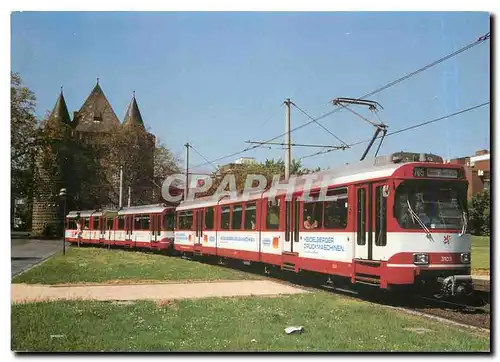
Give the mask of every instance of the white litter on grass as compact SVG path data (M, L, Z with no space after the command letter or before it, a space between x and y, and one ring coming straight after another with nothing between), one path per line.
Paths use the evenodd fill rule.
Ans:
M117 305L131 305L135 304L135 301L129 301L123 300L125 301L115 300L117 301L113 301L112 304Z
M86 267L87 265L87 263L82 263L78 265L81 267Z
M404 328L404 330L411 331L419 334L423 334L427 332L433 332L432 330L420 327L416 328Z
M61 338L65 337L65 335L51 335L50 338Z
M258 341L255 339L253 339L250 341L256 343Z
M296 332L302 333L304 330L303 326L293 326L285 328L285 332L288 334L290 334Z

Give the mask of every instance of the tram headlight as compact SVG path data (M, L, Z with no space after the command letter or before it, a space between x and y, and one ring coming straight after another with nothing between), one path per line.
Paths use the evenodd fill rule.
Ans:
M470 257L470 253L461 253L461 262L465 264L466 264L470 263L471 259Z
M420 265L424 264L428 264L428 254L424 253L415 253L417 254L413 254L413 256L414 264L418 264Z

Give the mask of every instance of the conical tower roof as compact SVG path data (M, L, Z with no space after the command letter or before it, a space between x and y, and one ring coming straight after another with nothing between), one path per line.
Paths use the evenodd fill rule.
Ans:
M133 96L133 97L128 107L123 124L123 126L135 125L144 128L144 123L136 100L135 93L134 91Z
M71 121L63 93L63 92L61 87L61 91L54 107L51 113L47 122L47 125L54 126L62 124L70 124Z
M120 122L99 84L99 80L98 78L97 83L80 109L76 114L74 119L76 131L91 132L109 132L120 125Z

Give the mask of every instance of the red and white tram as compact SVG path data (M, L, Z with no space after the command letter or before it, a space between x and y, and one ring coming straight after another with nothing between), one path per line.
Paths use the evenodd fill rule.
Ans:
M297 178L287 198L287 190L275 188L231 198L227 196L201 198L183 202L176 208L166 206L158 205L124 208L111 217L111 212L80 212L80 220L84 220L82 229L77 233L75 222L76 212L69 213L66 234L67 241L165 249L172 245L176 251L186 254L205 255L262 264L294 272L310 272L322 275L326 278L373 285L385 289L426 285L430 289L438 288L445 294L464 294L471 291L470 260L471 237L467 233L466 198L468 185L463 168L458 165L444 164L441 158L431 155L400 153L343 166L339 168Z
M123 208L119 210L91 211L72 211L67 215L65 237L68 242L73 243L112 245L134 248L140 248L156 250L169 250L173 244L175 217L175 207L158 204Z
M312 181L310 175L298 178L293 189L293 197L286 199L286 190L277 190L273 196L270 190L252 195L248 199L223 197L219 199L207 198L182 203L177 209L177 225L174 244L175 250L275 265L282 269L296 272L307 271L320 273L330 277L343 277L354 283L372 284L384 289L399 286L414 286L426 282L431 287L439 287L449 294L462 294L471 290L470 266L470 235L466 233L466 205L467 183L462 166L443 164L441 159L431 155L409 154L418 158L424 156L424 162L405 162L401 153L344 166L335 170L317 173ZM325 182L329 182L326 191L327 201L320 197ZM312 187L306 187L308 180Z

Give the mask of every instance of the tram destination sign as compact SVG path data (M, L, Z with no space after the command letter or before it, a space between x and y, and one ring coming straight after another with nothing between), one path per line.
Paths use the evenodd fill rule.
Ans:
M440 178L456 179L459 178L459 174L458 169L440 168L432 168L416 167L414 170L414 176L417 177Z

